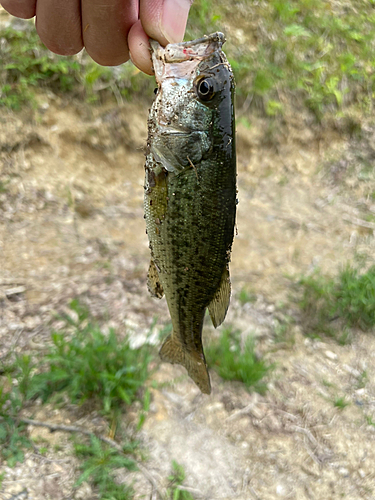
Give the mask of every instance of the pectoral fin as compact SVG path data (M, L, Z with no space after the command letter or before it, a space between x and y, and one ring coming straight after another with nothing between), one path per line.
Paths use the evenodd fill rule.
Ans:
M229 306L231 290L231 286L230 282L229 271L227 267L226 267L223 273L221 281L219 286L208 308L211 319L213 324L215 328L219 326L224 320Z
M150 293L153 296L160 299L163 297L164 293L163 287L160 281L158 271L155 264L153 260L151 260L147 277L147 286Z

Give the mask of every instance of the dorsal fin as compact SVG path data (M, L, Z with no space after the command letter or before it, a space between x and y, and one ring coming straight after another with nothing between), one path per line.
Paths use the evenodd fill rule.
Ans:
M219 286L215 293L214 297L208 307L209 313L213 324L215 328L219 326L224 320L229 306L231 291L231 287L228 267L226 266L222 275L221 281Z

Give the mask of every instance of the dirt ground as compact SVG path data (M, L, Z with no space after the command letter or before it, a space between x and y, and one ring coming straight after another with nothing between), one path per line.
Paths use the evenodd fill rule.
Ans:
M357 332L351 344L342 346L336 342L313 340L303 335L297 320L285 342L275 342L275 327L288 315L299 316L292 300L292 278L311 271L318 265L324 272L334 272L344 263L362 253L373 257L375 241L372 226L363 227L363 214L375 212L368 194L368 184L358 181L358 159L353 152L357 147L370 152L374 134L370 124L365 131L365 141L345 140L330 130L320 134L306 124L304 116L295 116L268 141L267 122L253 118L251 128L238 124L238 233L234 243L231 267L233 298L225 324L257 337L257 350L276 366L269 379L269 390L264 396L246 392L240 384L222 381L211 371L213 395L203 396L181 368L161 363L153 376L160 384L152 390L151 408L139 436L148 454L145 464L159 486L165 486L173 458L185 467L186 485L197 499L375 499L375 426L367 424L369 416L375 421L375 336ZM55 313L65 311L70 300L78 297L105 329L115 327L119 337L129 332L134 343L143 343L157 315L155 333L169 320L165 302L150 298L146 286L149 252L143 217L143 149L146 138L147 104L110 102L94 107L77 103L67 103L54 94L40 95L38 112L18 114L0 109L0 179L6 188L0 195L0 357L10 349L20 352L34 352L49 342L51 329L63 328ZM96 499L88 483L74 489L78 471L68 435L29 427L32 437L49 445L44 456L28 451L25 462L12 468L0 463L0 472L5 472L0 499ZM69 406L63 410L36 406L23 415L50 422L89 426L98 430L104 425L98 416ZM137 498L156 498L152 485L141 473L122 473L118 479L133 483ZM244 288L257 295L256 302L242 305L237 294ZM343 409L333 406L336 397L345 397L349 404ZM216 334L207 321L205 332L206 344ZM124 419L130 423L137 410L136 406Z

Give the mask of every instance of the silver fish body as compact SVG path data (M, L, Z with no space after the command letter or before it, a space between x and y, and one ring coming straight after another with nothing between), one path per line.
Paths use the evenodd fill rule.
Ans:
M153 63L158 87L157 94L149 115L148 147L146 156L145 195L144 200L146 224L151 252L151 262L148 275L148 288L153 295L160 298L165 294L174 330L161 347L160 355L163 360L184 365L189 375L204 393L210 393L211 387L202 345L202 331L205 312L208 307L215 328L224 320L230 299L229 263L234 231L236 207L236 166L234 110L234 80L230 66L221 48L225 40L220 32L195 41L168 45L164 49L156 42L151 42Z

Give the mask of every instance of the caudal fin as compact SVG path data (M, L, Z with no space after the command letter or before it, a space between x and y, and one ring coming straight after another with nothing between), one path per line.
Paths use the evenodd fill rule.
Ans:
M199 388L202 393L209 394L211 393L211 387L210 380L203 353L200 353L196 351L190 352L184 349L181 343L171 335L169 335L162 346L159 353L162 360L174 364L180 364L186 368L189 375Z

